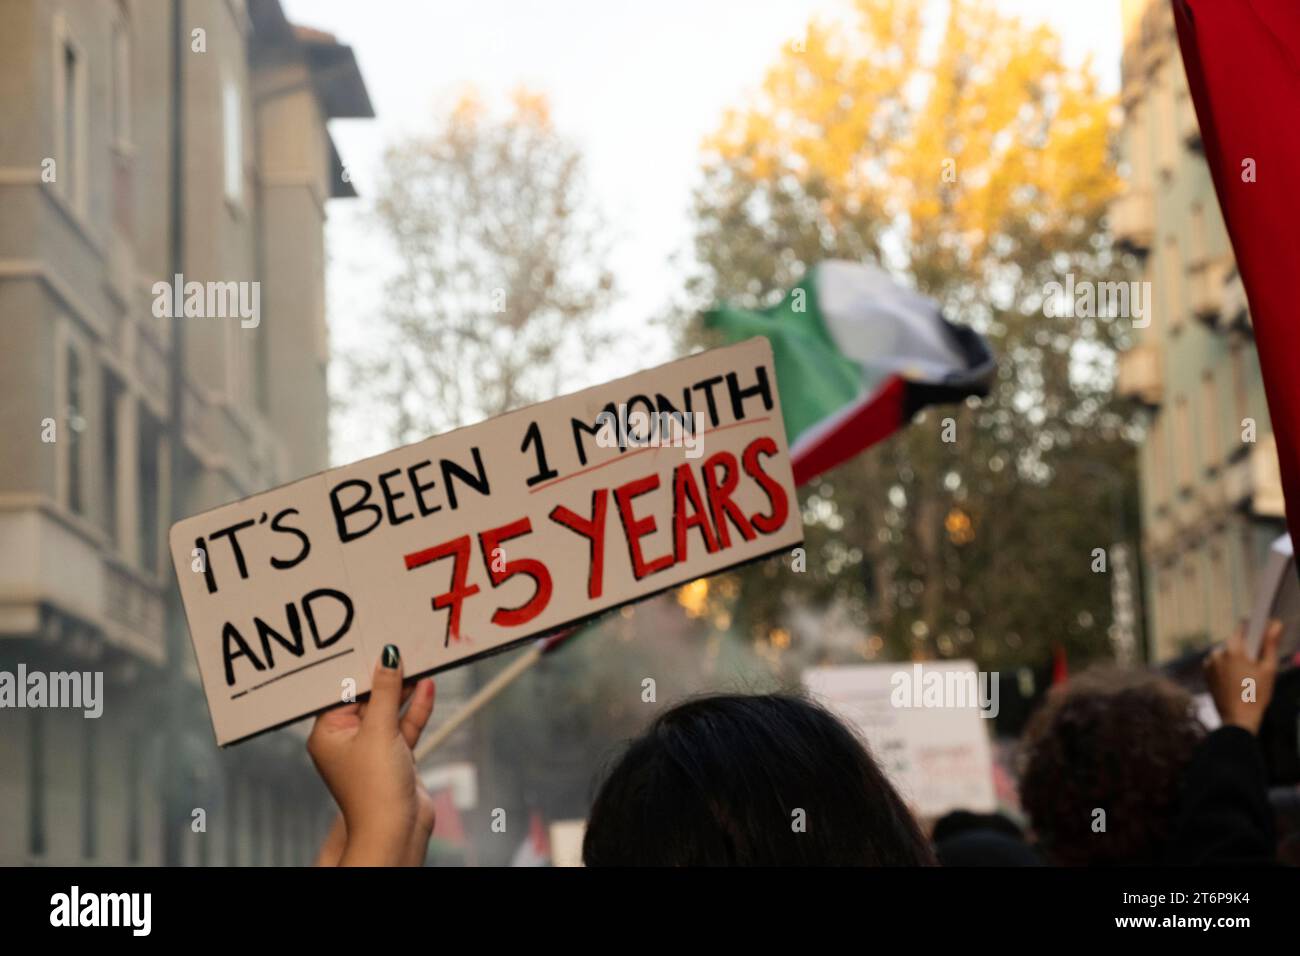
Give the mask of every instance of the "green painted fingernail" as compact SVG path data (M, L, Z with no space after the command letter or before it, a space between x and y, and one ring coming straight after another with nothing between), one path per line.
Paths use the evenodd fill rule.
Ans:
M400 652L397 646L393 644L388 644L383 648L382 657L382 664L385 668L394 669L400 664Z

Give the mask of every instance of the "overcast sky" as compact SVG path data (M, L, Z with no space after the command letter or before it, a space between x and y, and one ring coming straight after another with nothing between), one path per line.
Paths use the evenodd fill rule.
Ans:
M609 317L623 332L623 345L604 368L592 368L588 385L670 359L670 342L644 325L682 285L669 257L689 248L689 198L698 173L700 141L716 127L725 108L743 101L786 42L800 36L810 16L839 16L848 0L337 0L283 0L291 21L329 31L354 49L378 118L333 122L332 132L363 200L331 203L329 233L329 311L335 351L362 341L377 310L386 268L364 218L386 144L406 134L430 129L438 112L469 84L497 103L519 84L548 94L557 126L585 151L593 194L613 226L617 240L613 264L623 296ZM1119 0L997 0L998 6L1032 21L1046 21L1061 34L1072 62L1091 54L1107 89L1117 89L1120 46ZM384 450L382 437L350 432L336 436L334 458L341 463Z

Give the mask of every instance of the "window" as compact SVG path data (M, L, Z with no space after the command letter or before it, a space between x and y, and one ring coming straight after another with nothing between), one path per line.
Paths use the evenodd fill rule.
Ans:
M142 752L143 746L142 735L137 731L133 731L129 736L126 766L127 780L126 820L127 824L126 845L127 862L134 864L140 862L141 848L141 832L140 803L142 798L141 787L141 777L143 770Z
M28 792L28 850L32 856L43 856L46 850L45 803L46 791L44 713L38 709L27 710L28 720L28 737L29 751L27 788Z
M78 94L80 63L76 51L71 45L64 44L63 68L65 97L63 116L64 176L71 195L79 184L72 159L79 152L80 132L77 116L79 109Z
M1189 404L1186 396L1180 396L1176 399L1174 408L1175 416L1174 452L1176 461L1178 486L1182 490L1189 490L1193 482L1194 474L1193 465L1192 436Z
M1158 634L1164 638L1171 637L1177 629L1177 622L1175 618L1176 603L1174 599L1173 572L1168 568L1162 568L1157 573L1158 590L1157 603L1157 624Z
M84 719L79 722L83 725L82 754L83 769L81 780L82 855L84 859L93 859L97 853L97 837L96 820L97 796L95 740L95 731L98 721Z
M103 420L102 481L104 501L104 528L108 544L114 548L118 543L118 493L119 489L118 474L119 443L118 428L118 412L121 387L112 374L106 371L103 376L104 392L102 408Z
M1168 317L1168 328L1172 331L1179 329L1183 321L1183 284L1185 276L1177 239L1170 235L1166 240L1164 251L1164 267L1165 299Z
M1198 266L1204 264L1209 256L1206 232L1204 208L1200 202L1195 202L1191 210L1191 252L1193 263Z
M241 107L239 90L232 76L226 74L222 81L222 104L224 180L226 198L233 203L238 203L242 200L243 188L243 155Z
M127 24L123 21L119 21L114 25L112 43L112 126L114 145L120 148L129 144L131 139L130 91L130 42Z
M66 352L65 381L65 421L67 456L66 460L67 474L67 507L75 514L81 515L84 511L82 465L83 434L85 430L85 421L82 413L84 406L82 390L84 386L84 371L79 351L75 346L69 345Z
M65 22L56 19L55 34L55 162L55 184L60 193L77 212L84 212L85 190L85 160L87 117L85 61L80 48L70 37Z
M160 529L159 512L160 507L159 492L161 427L145 408L141 407L139 415L137 469L137 489L138 539L141 568L149 574L158 574Z
M1222 418L1218 400L1216 384L1213 369L1207 369L1202 375L1202 407L1205 443L1204 452L1204 465L1206 469L1215 468L1220 462L1221 451L1220 430Z
M1174 427L1174 415L1160 415L1160 438L1163 451L1160 474L1161 483L1164 488L1164 499L1173 506L1175 495L1178 491L1178 434Z
M1175 60L1171 63L1167 62L1164 68L1164 72L1159 81L1157 101L1159 105L1157 117L1158 127L1158 154L1157 163L1160 173L1166 177L1172 176L1179 150L1176 116L1177 103L1174 85L1183 67Z

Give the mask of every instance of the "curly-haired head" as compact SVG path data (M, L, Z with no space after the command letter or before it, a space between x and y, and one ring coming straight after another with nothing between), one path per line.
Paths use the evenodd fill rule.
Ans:
M1031 718L1022 740L1020 796L1041 848L1054 863L1065 865L1130 864L1155 862L1169 838L1180 777L1205 729L1196 717L1192 697L1170 681L1144 672L1124 672L1110 669L1089 671L1050 691L1042 708ZM1097 830L1097 809L1104 810L1104 831Z

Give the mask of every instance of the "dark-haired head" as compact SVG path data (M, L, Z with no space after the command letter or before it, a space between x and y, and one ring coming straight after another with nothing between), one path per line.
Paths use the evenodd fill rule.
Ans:
M633 741L600 788L589 817L583 851L585 865L920 865L934 862L928 844L906 806L854 733L824 709L799 697L779 695L721 696L691 700L660 715L643 735Z
M1052 862L1063 865L1148 864L1158 862L1169 839L1180 778L1204 732L1189 694L1168 680L1145 672L1093 669L1054 689L1027 725L1022 743L1020 797L1040 845ZM1099 811L1105 811L1105 830L1098 830Z

